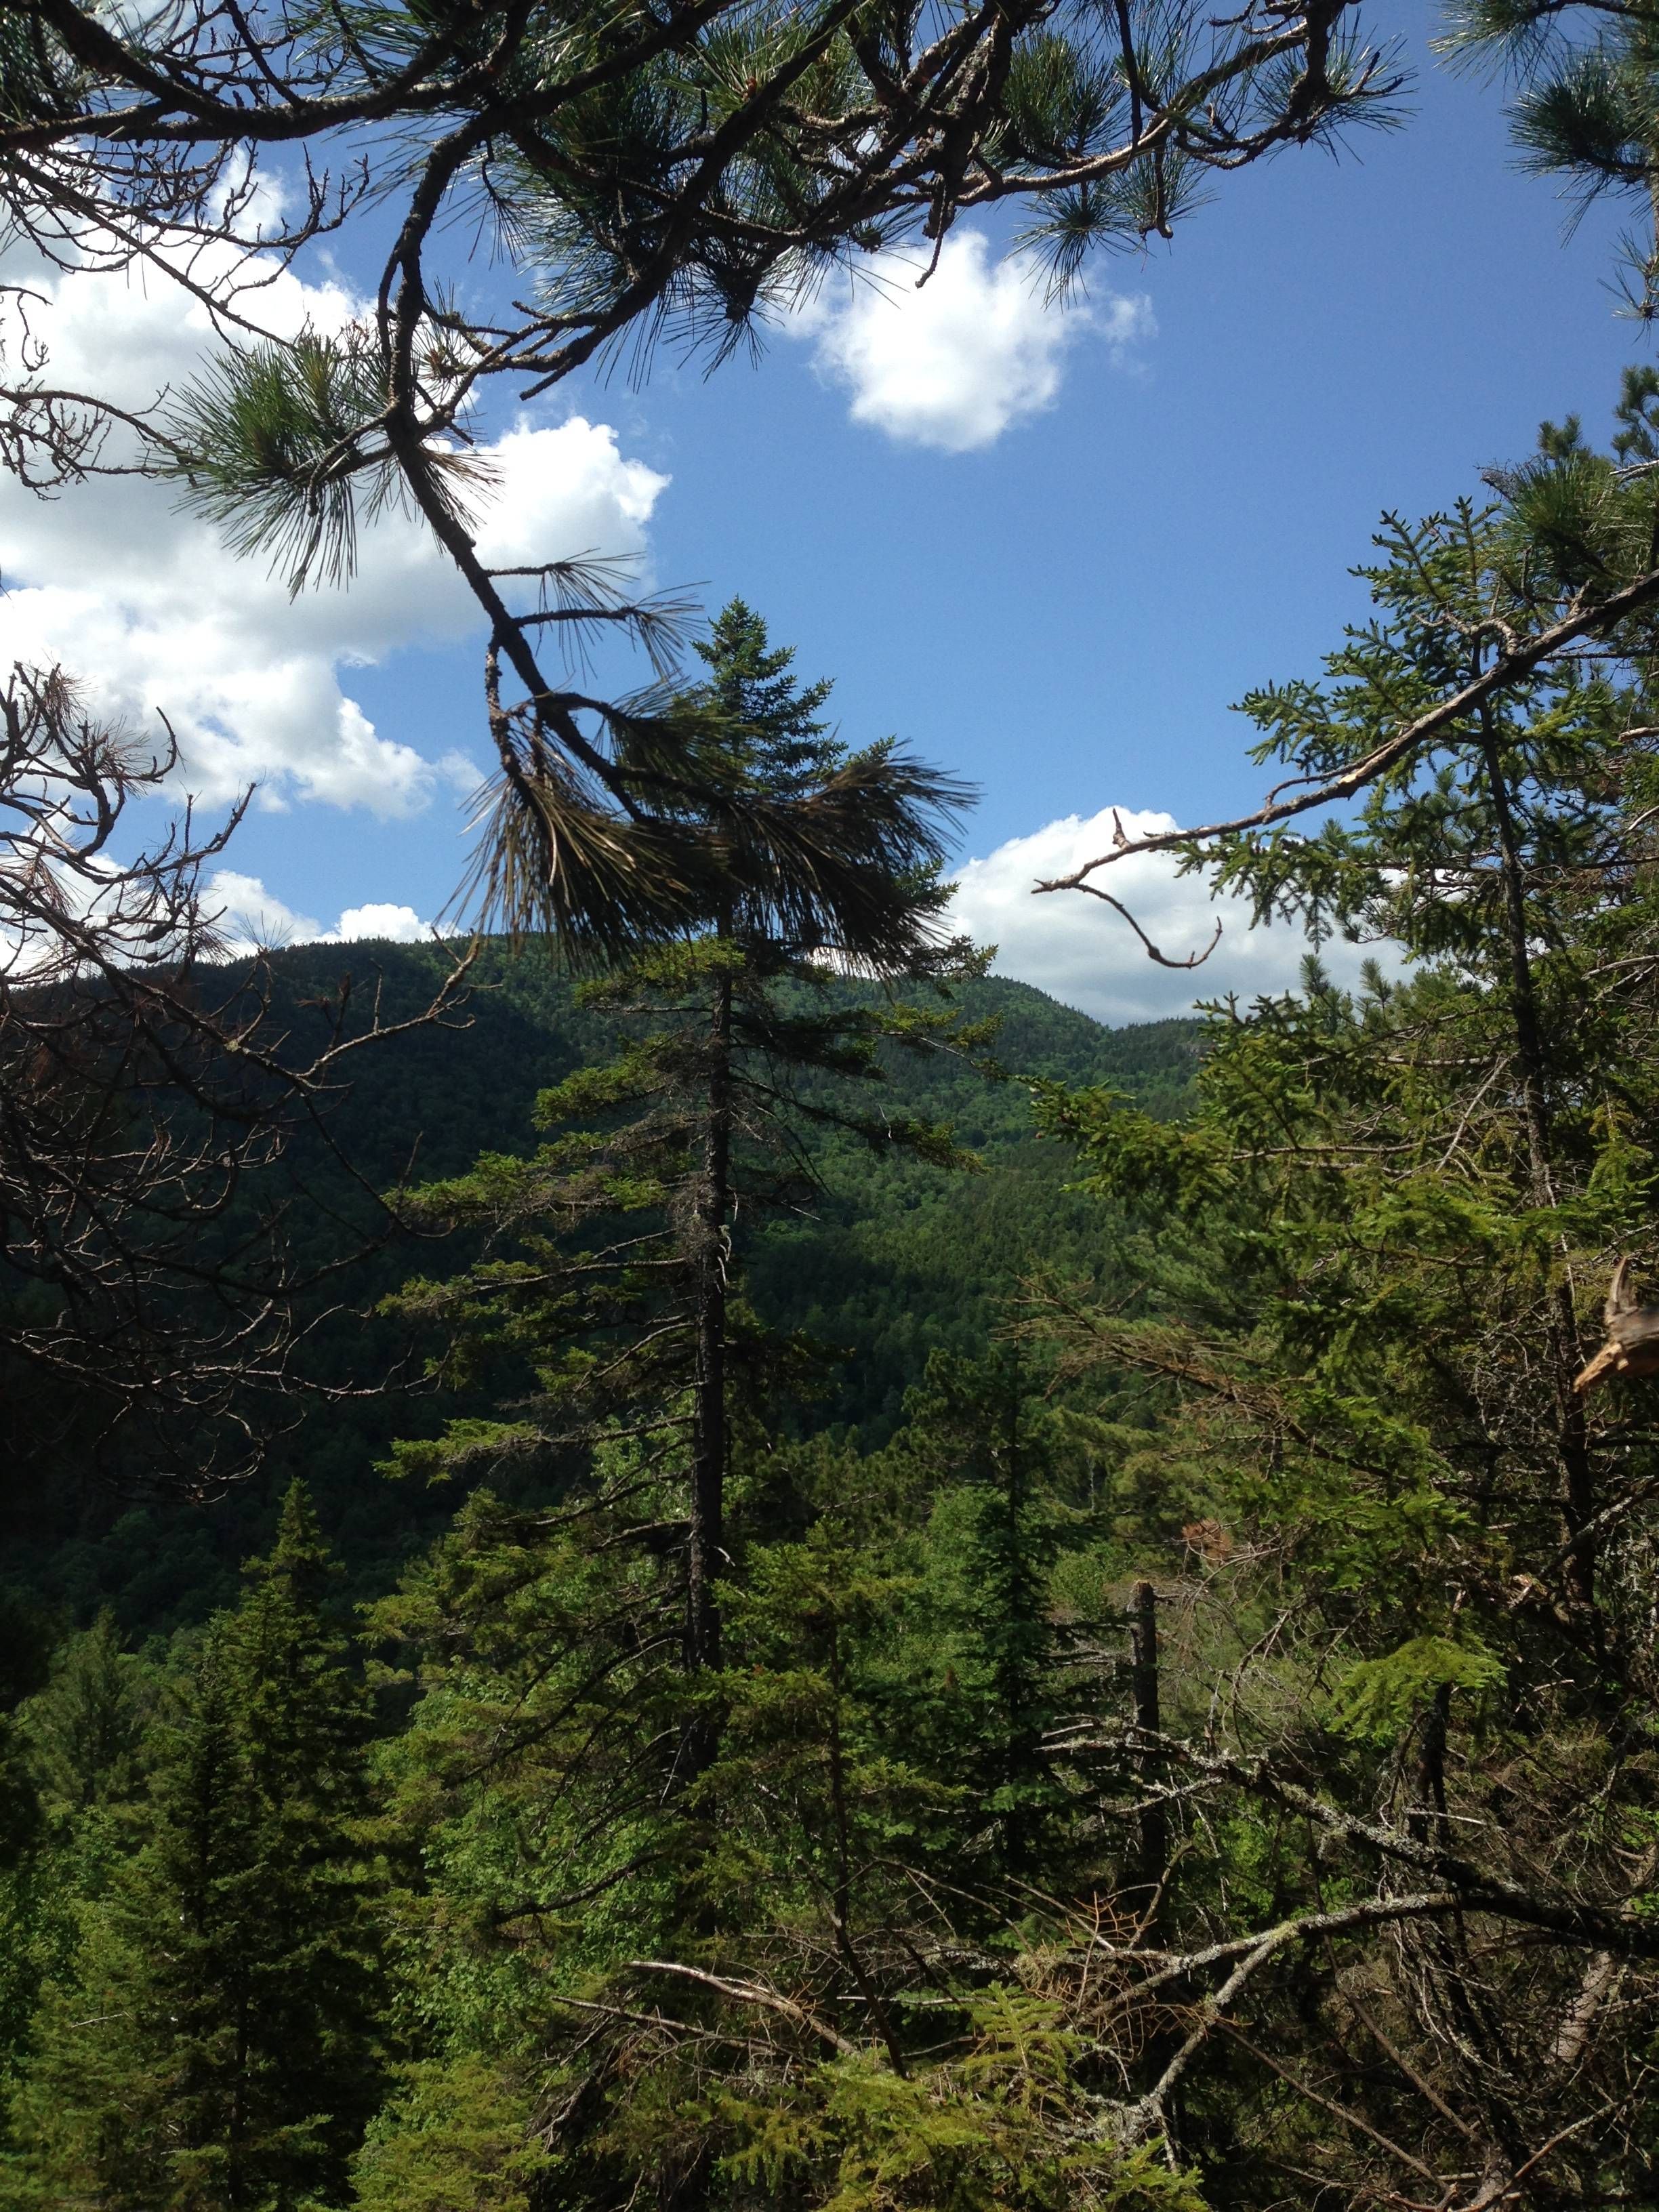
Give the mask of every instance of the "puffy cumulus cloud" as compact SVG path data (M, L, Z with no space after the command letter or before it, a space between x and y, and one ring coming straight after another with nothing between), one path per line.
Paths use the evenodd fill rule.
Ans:
M653 510L670 480L641 462L622 457L613 428L574 416L554 430L534 428L524 422L483 451L498 476L495 490L479 520L478 548L488 563L502 568L590 552L607 556L642 554Z
M343 943L370 939L410 943L426 939L433 928L408 905L374 902L344 909L334 928L325 928L319 920L292 908L266 888L261 878L222 869L212 875L204 892L204 908L216 921L229 951L239 955L256 949L307 943Z
M1067 873L1112 848L1115 811L1130 841L1178 827L1168 813L1107 808L1090 817L1070 816L1006 843L961 868L952 919L979 943L998 945L994 972L1028 982L1109 1024L1123 1024L1187 1013L1195 1000L1237 993L1243 1001L1293 988L1308 945L1301 933L1281 923L1252 929L1248 906L1237 899L1211 900L1200 878L1180 876L1164 854L1137 854L1115 862L1100 878L1166 956L1176 960L1204 950L1220 920L1223 936L1202 966L1192 970L1165 969L1152 960L1126 921L1100 902L1071 891L1034 896L1033 884ZM1325 963L1340 979L1351 980L1374 949L1336 943L1322 948ZM1380 956L1386 969L1395 963L1385 949Z
M860 264L851 294L839 304L822 295L793 319L791 330L811 341L819 370L850 392L852 416L900 440L954 453L985 447L1011 427L1051 406L1059 392L1066 349L1090 334L1121 360L1157 331L1150 302L1144 295L1108 297L1103 303L1064 309L1046 304L1028 266L992 260L989 240L981 232L960 228L947 238L933 275L917 289L926 260L896 251Z
M326 933L325 941L351 942L368 939L411 943L423 940L431 935L431 925L422 921L414 909L406 905L386 902L372 902L344 909L335 931Z
M210 526L178 513L170 488L133 477L93 480L41 502L7 479L0 489L0 659L61 665L82 682L93 708L160 738L165 714L182 745L181 783L213 805L257 781L263 806L313 800L396 817L420 811L441 786L476 783L477 772L456 753L434 763L402 738L379 732L350 695L343 673L410 646L453 643L477 627L471 599L422 526L393 510L362 530L358 573L349 588L307 591L295 600L260 560L234 559ZM595 550L607 555L641 555L652 511L668 479L621 453L612 428L575 416L554 428L521 422L482 450L495 481L477 524L481 550L491 563L509 565ZM51 380L142 409L198 372L213 338L205 309L161 276L31 276L46 297L32 322L49 348ZM356 305L342 289L280 273L242 301L274 336L348 322Z

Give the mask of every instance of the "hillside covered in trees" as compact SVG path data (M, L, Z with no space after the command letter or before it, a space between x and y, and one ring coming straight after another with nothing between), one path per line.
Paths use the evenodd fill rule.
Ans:
M994 1073L946 1053L906 1058L885 1092L893 1109L948 1124L983 1168L961 1174L828 1139L816 1154L822 1181L795 1214L744 1241L751 1295L770 1324L808 1334L826 1352L815 1395L789 1421L812 1432L854 1427L872 1444L886 1441L935 1349L969 1357L984 1352L1022 1275L1044 1255L1091 1274L1103 1263L1070 1147L1039 1137L1030 1114L1030 1079L1111 1085L1162 1116L1187 1103L1199 1059L1199 1024L1177 1020L1113 1031L1020 984L988 978L961 985L957 999L969 1020L997 1022ZM313 1261L374 1242L344 1279L325 1281L314 1303L327 1319L301 1358L313 1381L356 1386L401 1378L386 1394L313 1404L302 1397L276 1408L258 1477L205 1509L146 1496L141 1474L127 1499L72 1456L76 1443L42 1445L40 1479L19 1483L0 1561L0 1589L70 1627L107 1607L130 1639L193 1625L235 1596L240 1562L268 1540L287 1483L303 1475L356 1595L380 1595L409 1547L430 1540L453 1510L453 1499L377 1471L394 1436L441 1425L438 1401L418 1386L423 1344L373 1310L410 1272L434 1265L431 1247L410 1231L391 1236L331 1159L314 1147L286 1159L270 1179L303 1196ZM527 1148L537 1093L607 1054L617 1026L580 1006L545 949L516 956L500 942L483 948L451 1028L416 1030L367 1060L329 1117L326 1129L368 1188L388 1193L413 1176L458 1175L480 1153ZM271 959L280 1020L304 1032L318 1003L348 975L395 1021L424 1005L449 963L438 951L372 943L339 952L294 947ZM848 985L839 995L854 1004L870 994Z

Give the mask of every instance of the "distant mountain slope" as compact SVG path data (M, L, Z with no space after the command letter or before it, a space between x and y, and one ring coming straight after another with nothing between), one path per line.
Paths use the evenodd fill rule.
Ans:
M507 1149L531 1140L530 1116L536 1092L608 1050L612 1025L574 1005L571 984L532 947L516 957L499 940L483 946L459 1030L420 1030L388 1050L365 1054L339 1125L355 1159L383 1181L395 1176L417 1137L422 1173L449 1174L486 1149ZM1174 1019L1113 1030L1026 984L992 977L961 988L957 999L972 1018L1000 1017L999 1058L1012 1074L1050 1077L1074 1085L1110 1082L1156 1113L1180 1112L1199 1060L1200 1024ZM346 947L299 946L276 956L275 970L298 1005L350 975L358 992L379 987L389 1018L412 1012L426 1000L445 963L435 948L363 942ZM948 1059L898 1057L893 1089L908 1104L958 1122L964 1141L975 1145L1030 1131L1024 1095L1018 1084L993 1085ZM846 986L848 996L871 995L866 987Z
M981 1351L1020 1275L1039 1260L1085 1273L1100 1261L1103 1222L1090 1203L1068 1190L1069 1153L1034 1136L1023 1084L989 1081L957 1060L898 1055L891 1095L908 1109L951 1123L986 1165L969 1177L833 1148L822 1162L825 1187L811 1219L763 1228L745 1252L751 1297L766 1318L846 1352L821 1401L789 1416L796 1427L856 1425L871 1442L886 1436L932 1350ZM359 1594L382 1587L408 1551L430 1540L456 1500L389 1484L373 1471L391 1437L436 1428L453 1405L407 1392L331 1403L270 1442L267 1468L256 1482L208 1510L148 1508L121 1514L100 1496L54 1491L17 1516L0 1559L0 1581L25 1582L63 1611L82 1618L110 1601L135 1632L199 1618L233 1591L238 1561L266 1540L274 1497L293 1473L305 1474ZM334 1126L345 1152L371 1186L457 1172L483 1151L528 1148L536 1092L609 1050L608 1024L574 1005L570 984L543 957L491 943L479 955L462 1027L423 1029L365 1054ZM1000 1016L999 1056L1011 1074L1113 1085L1159 1115L1181 1111L1200 1057L1199 1025L1174 1020L1113 1031L1019 982L991 979L964 988L960 998L972 1017ZM387 1019L424 1005L445 961L431 946L295 947L275 957L279 1018L301 1030L319 1018L313 1003L349 974L356 991L378 990ZM379 1253L356 1270L345 1291L357 1314L332 1318L310 1355L318 1378L340 1385L384 1373L398 1349L386 1324L359 1317L408 1273L442 1272L442 1249L406 1243ZM300 1215L297 1232L319 1257L337 1248L343 1231L326 1206ZM313 1163L304 1172L339 1215L362 1212L362 1196Z

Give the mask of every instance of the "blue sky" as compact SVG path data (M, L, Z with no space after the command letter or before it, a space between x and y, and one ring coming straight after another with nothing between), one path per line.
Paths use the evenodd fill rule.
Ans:
M1190 994L1185 981L1150 973L1111 917L1079 902L1024 902L1023 885L1059 837L1048 825L1113 805L1191 821L1237 807L1258 787L1230 702L1255 681L1310 671L1364 600L1349 574L1383 507L1422 512L1474 488L1480 465L1526 451L1541 416L1578 411L1601 434L1622 363L1642 355L1607 287L1615 217L1597 212L1571 238L1553 188L1516 172L1495 86L1449 75L1427 54L1428 13L1376 9L1371 34L1400 39L1417 80L1403 129L1361 137L1339 159L1303 151L1234 179L1154 257L1097 261L1085 314L1042 322L985 246L958 238L960 307L916 354L914 297L828 305L813 329L774 338L757 369L736 362L710 379L662 356L643 389L593 380L561 387L531 419L548 429L574 415L611 431L544 447L538 466L583 457L635 511L635 536L659 585L696 584L710 609L740 592L798 651L803 673L836 678L836 708L849 738L896 734L981 787L963 849L1011 969L1117 1019L1165 1010ZM428 646L374 602L372 577L354 607L293 615L379 742L441 763L379 814L373 759L356 781L264 775L256 736L240 734L208 790L246 764L266 777L231 864L280 910L331 927L343 910L384 902L431 917L460 876L463 760L484 764L476 643L446 614ZM9 490L0 541L8 584L55 586L33 614L56 641L68 583L85 580L88 549L163 532L153 507L36 520ZM191 635L231 665L234 600L205 592ZM980 356L989 307L1010 319L1007 359ZM168 661L152 653L131 698L167 689ZM268 592L260 614L279 661L283 610ZM77 649L95 656L101 632L82 606ZM212 558L197 538L188 557L199 578Z

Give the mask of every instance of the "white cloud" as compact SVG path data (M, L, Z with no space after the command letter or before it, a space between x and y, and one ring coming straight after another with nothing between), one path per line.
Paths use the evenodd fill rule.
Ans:
M203 904L208 917L215 919L230 951L238 955L260 948L309 943L346 943L368 939L407 943L424 941L433 928L408 905L374 902L344 909L334 928L325 929L319 920L294 909L268 890L261 878L231 870L216 871L206 888Z
M927 261L912 252L893 251L858 264L854 286L839 306L821 296L793 319L791 329L812 341L820 371L852 392L851 415L897 439L952 453L988 447L1007 428L1051 406L1059 392L1066 351L1079 337L1091 334L1120 359L1157 331L1150 301L1145 295L1110 296L1100 306L1048 307L1029 267L1013 261L992 262L989 240L981 232L961 228L947 237L933 274L916 289Z
M60 663L84 683L93 708L160 739L164 713L183 746L182 786L216 805L256 781L264 807L310 800L398 817L419 811L440 787L477 782L477 770L453 750L435 763L399 737L378 731L350 695L342 674L410 646L454 642L478 627L471 598L422 526L394 511L362 531L358 574L349 589L307 592L294 601L261 560L235 560L210 526L177 513L170 488L133 477L91 481L42 502L8 477L0 487L0 662ZM575 416L554 428L520 423L485 448L499 482L477 526L483 557L501 566L584 552L638 556L665 477L621 453L611 428ZM205 308L158 273L81 273L29 276L48 302L30 310L33 331L50 346L50 380L139 410L195 374L213 339ZM241 301L270 333L289 336L307 323L337 329L357 305L336 284L309 285L286 271Z
M348 942L371 939L409 943L422 941L431 935L431 925L422 921L412 908L406 905L385 902L372 902L343 910L336 930L328 933L328 939Z
M1100 902L1073 891L1034 895L1034 883L1064 875L1112 848L1115 811L1129 840L1166 832L1178 826L1169 814L1108 807L1091 817L1066 817L963 866L952 919L978 942L1000 947L994 971L1030 983L1110 1025L1187 1013L1195 1000L1237 993L1243 1002L1293 988L1308 945L1300 933L1281 923L1252 929L1248 906L1235 898L1212 902L1200 877L1177 878L1172 860L1155 853L1127 857L1100 873L1099 883L1126 906L1162 953L1176 960L1205 950L1219 919L1223 935L1205 963L1192 970L1167 969L1152 961L1127 922ZM1337 942L1322 948L1322 957L1339 980L1352 980L1363 959L1378 950ZM1385 948L1380 956L1385 969L1394 964Z

